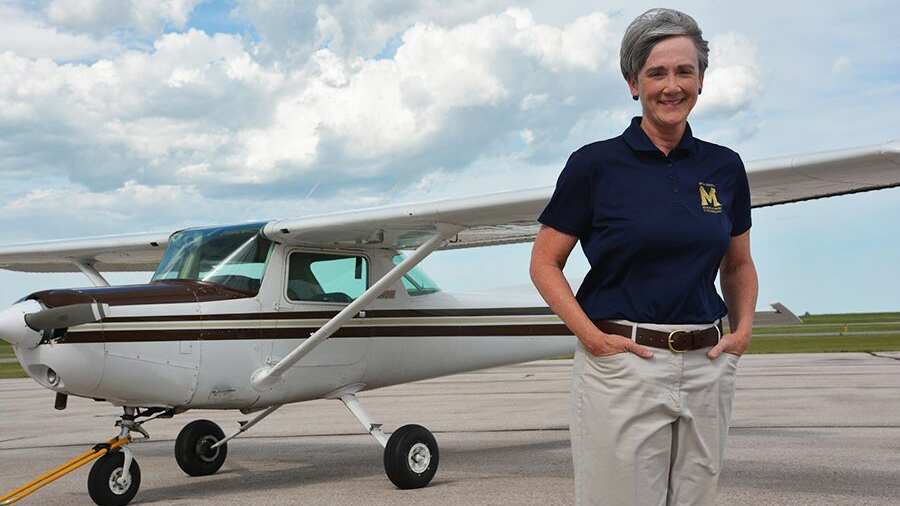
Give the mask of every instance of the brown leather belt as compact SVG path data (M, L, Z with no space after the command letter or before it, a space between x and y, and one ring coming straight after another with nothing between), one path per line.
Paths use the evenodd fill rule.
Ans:
M638 326L634 341L640 345L671 350L676 353L681 353L702 348L713 346L717 343L722 333L721 322L714 326L707 329L691 331L679 330L668 332L647 329ZM614 334L630 338L632 331L632 325L620 324L604 320L596 320L592 322L603 332L609 334Z

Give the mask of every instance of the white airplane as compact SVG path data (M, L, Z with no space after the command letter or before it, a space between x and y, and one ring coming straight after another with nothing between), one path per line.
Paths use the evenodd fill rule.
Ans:
M416 265L434 251L527 242L534 239L538 226L535 220L553 193L552 186L465 198L317 215L294 219L153 233L61 240L0 247L0 268L28 272L83 272L96 287L49 290L28 295L0 314L0 337L13 345L17 359L30 377L56 394L56 409L64 409L68 394L101 400L123 408L118 435L69 464L1 498L0 503L15 501L82 464L95 460L88 479L89 496L100 506L126 505L140 488L140 468L127 444L149 419L174 416L191 409L236 409L256 415L228 436L213 422L200 419L185 426L175 442L176 463L190 476L215 474L226 458L228 440L244 432L284 404L317 399L339 399L384 448L385 472L398 488L419 488L428 484L438 467L439 447L428 429L406 424L387 437L355 396L361 391L423 379L573 353L575 338L539 299L504 296L443 293ZM753 206L758 207L891 187L900 186L900 142L748 163ZM154 271L149 284L110 287L101 271ZM670 335L670 348L681 346Z

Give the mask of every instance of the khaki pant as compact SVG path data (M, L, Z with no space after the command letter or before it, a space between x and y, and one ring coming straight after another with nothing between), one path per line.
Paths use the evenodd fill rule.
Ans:
M711 506L714 501L731 411L738 357L727 353L710 360L706 355L708 348L677 354L668 350L650 348L655 355L647 360L629 352L600 358L591 355L579 344L575 355L573 373L571 432L575 473L575 505L580 506ZM678 329L692 330L708 326L685 326L645 325L650 328L667 331Z

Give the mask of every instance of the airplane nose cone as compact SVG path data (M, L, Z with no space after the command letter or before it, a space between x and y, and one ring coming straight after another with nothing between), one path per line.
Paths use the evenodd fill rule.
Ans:
M42 338L42 333L31 328L26 323L24 315L41 311L43 308L39 302L35 300L25 300L14 305L0 312L0 338L14 345L29 349L34 348L39 344Z

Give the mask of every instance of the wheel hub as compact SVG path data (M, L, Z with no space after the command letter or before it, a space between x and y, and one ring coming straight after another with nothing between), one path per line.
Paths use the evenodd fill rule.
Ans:
M411 447L408 453L407 463L410 469L417 474L421 474L427 470L430 464L431 458L431 452L425 444L421 443L417 443Z
M220 448L212 448L213 445L219 441L213 435L208 435L199 439L196 446L196 452L199 458L205 462L209 463L214 462L219 454Z
M115 470L110 476L109 481L109 487L112 492L117 495L122 495L127 492L131 485L131 476L123 476L123 468L121 467Z

